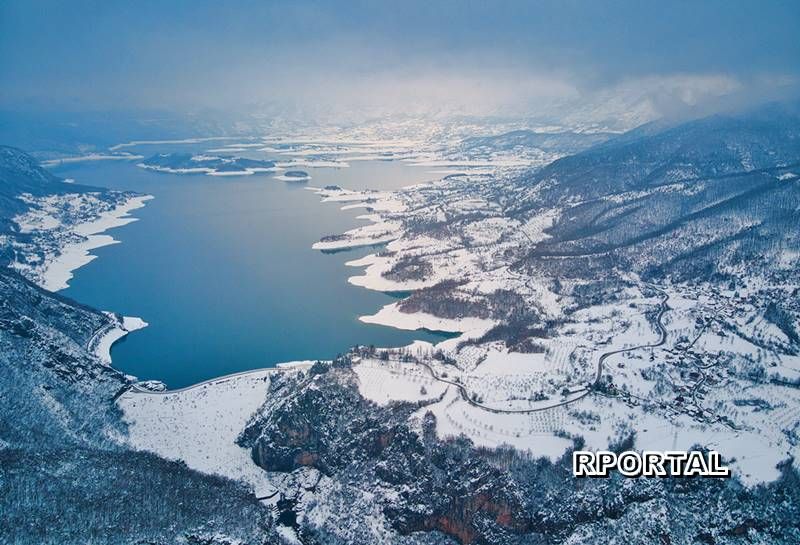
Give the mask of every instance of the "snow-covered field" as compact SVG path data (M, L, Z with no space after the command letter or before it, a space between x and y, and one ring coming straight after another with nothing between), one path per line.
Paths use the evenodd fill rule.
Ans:
M125 421L129 424L127 441L133 448L149 451L168 459L184 461L191 469L243 481L249 485L257 496L266 496L274 491L267 474L252 461L249 451L234 443L250 417L264 401L269 387L270 374L282 371L272 370L261 370L218 379L176 392L152 393L129 391L119 398L118 403L124 414Z
M384 405L392 401L417 402L438 399L447 389L447 385L434 379L421 366L411 366L392 361L366 360L353 367L359 382L359 392L366 398L380 405Z

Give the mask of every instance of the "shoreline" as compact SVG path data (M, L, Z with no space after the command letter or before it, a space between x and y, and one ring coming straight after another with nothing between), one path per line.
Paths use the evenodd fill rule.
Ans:
M125 195L124 199L118 202L112 201L113 207L95 214L91 219L71 222L49 214L47 208L40 208L38 212L45 211L44 215L37 216L34 221L25 222L15 218L22 233L36 233L50 238L56 244L46 246L43 258L33 263L12 262L9 267L16 270L43 289L55 293L68 288L75 271L93 261L97 256L91 253L92 250L121 242L106 233L111 229L132 223L140 219L129 215L133 211L144 207L146 202L155 198L151 195ZM131 332L147 327L148 323L138 317L122 316L114 312L102 311L108 321L97 329L86 343L86 350L99 359L102 364L112 367L111 349L113 345Z
M104 233L108 230L135 222L140 218L130 216L130 212L144 207L146 202L155 198L151 195L132 196L115 208L101 213L98 217L92 220L72 225L68 230L73 234L80 236L83 240L69 243L62 247L58 255L44 263L43 269L40 273L40 286L54 293L68 288L75 271L93 261L97 256L90 253L95 249L120 243L110 235ZM96 356L105 365L112 367L111 350L114 344L132 332L147 327L148 323L138 317L120 316L112 312L104 311L110 320L106 326L97 332L87 343L87 350Z
M387 215L402 213L408 209L396 191L355 190L309 187L307 189L321 197L321 203L341 203L341 211L365 207L370 212L356 218L370 223L349 230L328 240L323 239L313 244L312 249L327 253L341 252L368 247L391 247L392 243L401 241L405 233L402 222ZM454 319L443 318L422 312L405 313L400 310L399 302L384 305L373 314L359 316L358 320L364 323L408 331L435 331L457 335L452 338L443 340L433 345L442 348L452 348L461 340L480 337L497 324L494 320L469 317ZM347 278L349 284L369 290L385 293L409 293L434 285L437 279L395 281L384 277L383 273L391 268L391 260L376 253L371 253L363 257L345 262L345 266L363 268L361 275L354 275Z
M494 320L470 317L456 319L439 317L434 315L422 312L408 313L402 312L399 308L399 303L394 302L384 306L377 313L359 317L360 322L377 325L381 325L398 329L414 331L423 330L438 331L446 333L455 333L466 334L476 332L484 333L496 325Z
M120 242L104 232L108 230L135 222L139 219L128 214L134 210L144 207L146 202L154 198L152 195L143 195L129 198L125 203L101 214L95 219L70 226L68 230L84 239L78 242L69 242L61 248L59 254L50 258L38 267L39 285L49 291L56 292L69 288L69 282L74 276L73 272L94 260L97 256L89 253L95 249Z
M395 192L370 190L356 191L339 188L334 189L330 188L306 187L320 197L322 203L341 203L341 210L349 210L365 207L369 213L357 216L357 220L365 220L369 222L365 225L358 226L343 233L325 237L312 244L312 249L321 251L334 252L387 244L402 237L404 233L401 223L383 215L387 213L399 213L406 210L405 204L397 198Z
M110 312L104 312L112 321L104 328L99 331L91 338L87 344L87 349L99 358L102 362L108 366L112 366L111 349L115 343L134 331L147 327L149 324L140 318L136 317L122 316L122 317Z

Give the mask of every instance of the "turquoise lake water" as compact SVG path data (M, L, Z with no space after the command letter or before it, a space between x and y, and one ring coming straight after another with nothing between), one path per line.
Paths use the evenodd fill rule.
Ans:
M310 248L323 235L343 232L363 222L354 218L364 210L342 211L336 203L321 203L318 196L301 185L274 180L271 173L242 177L165 174L142 169L126 161L100 161L57 167L53 173L87 184L155 195L143 208L132 212L140 221L109 231L120 243L93 251L99 257L78 271L62 294L100 309L143 318L150 326L126 337L111 348L114 367L140 378L162 380L173 389L225 374L301 359L330 358L354 345L402 346L416 339L439 341L442 337L432 333L404 331L358 322L359 315L371 314L394 300L391 296L355 287L345 281L361 270L345 266L345 262L369 253L367 249L326 255ZM314 186L335 184L348 188L392 189L431 179L434 175L397 161L354 162L350 168L308 168Z

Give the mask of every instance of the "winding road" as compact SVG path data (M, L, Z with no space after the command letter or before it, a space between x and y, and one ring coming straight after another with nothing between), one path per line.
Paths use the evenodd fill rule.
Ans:
M608 352L601 355L599 359L595 380L595 385L601 380L604 363L606 359L614 355L627 352L648 348L653 348L661 346L666 342L667 336L667 331L663 324L662 319L664 314L669 308L667 304L669 297L665 291L653 285L648 285L648 287L660 293L662 297L660 304L659 312L656 317L656 324L659 330L660 338L656 343L640 345Z
M424 362L417 362L428 371L432 378L440 382L455 386L458 390L463 400L473 406L489 412L500 414L527 414L541 412L570 404L578 401L589 395L592 389L585 387L572 393L580 393L575 396L546 406L528 409L500 409L487 406L471 398L465 386L458 382L438 376L431 366ZM661 294L660 308L656 317L656 323L660 334L658 342L619 349L603 353L599 358L594 382L595 386L601 381L605 361L610 357L622 353L661 346L667 341L667 331L662 321L664 314L669 308L667 304L669 296L665 291L655 286L647 284L647 286Z

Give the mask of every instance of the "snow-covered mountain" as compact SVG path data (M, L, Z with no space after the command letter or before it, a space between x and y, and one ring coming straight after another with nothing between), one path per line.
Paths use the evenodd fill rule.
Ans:
M795 227L800 223L800 187L795 181L800 159L800 117L797 110L773 107L737 116L715 116L660 130L646 126L580 154L556 161L535 174L517 179L513 202L508 199L508 214L521 218L532 217L545 207L560 207L560 217L548 231L549 237L534 250L529 259L541 267L584 267L580 275L600 278L614 267L637 272L646 278L660 279L667 275L696 282L714 276L736 275L739 267L745 266L751 275L762 266L761 272L780 274L783 257L800 251L800 234Z

